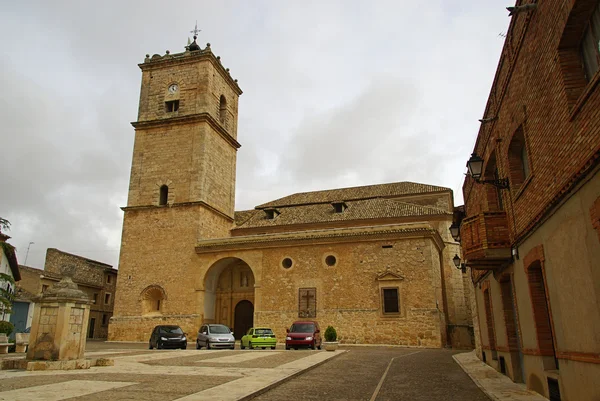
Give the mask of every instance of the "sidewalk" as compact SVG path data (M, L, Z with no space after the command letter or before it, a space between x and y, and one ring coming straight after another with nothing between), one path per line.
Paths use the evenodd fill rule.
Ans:
M474 350L470 352L453 355L453 358L470 377L477 386L491 399L495 401L547 401L549 400L533 391L529 391L524 384L512 382L510 378L500 373L477 358Z

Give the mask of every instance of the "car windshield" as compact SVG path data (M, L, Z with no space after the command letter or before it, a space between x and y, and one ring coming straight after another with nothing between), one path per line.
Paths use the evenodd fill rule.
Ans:
M210 333L213 334L229 334L230 332L229 328L223 325L210 325L209 328Z
M183 334L183 332L181 328L177 326L162 326L161 328L160 326L159 333L162 334Z
M268 328L258 328L260 329L255 329L255 334L258 335L269 335L273 334L272 330Z
M297 333L312 333L314 330L314 324L306 323L296 323L298 324L293 324L290 330L290 332Z

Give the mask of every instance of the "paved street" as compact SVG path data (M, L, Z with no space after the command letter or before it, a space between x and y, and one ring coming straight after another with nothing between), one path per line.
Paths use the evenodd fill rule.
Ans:
M444 350L425 350L388 347L344 347L348 352L293 379L259 396L255 400L267 401L292 399L313 400L418 400L436 401L440 400L489 401L488 397L483 394L451 357L458 351Z
M147 344L123 344L96 342L88 342L86 352L87 358L106 357L114 359L116 365L108 367L94 367L88 370L54 371L32 371L0 370L0 400L52 400L103 401L107 399L154 400L227 400L248 399L257 394L256 400L284 400L291 399L314 400L424 400L430 401L456 399L467 401L487 401L488 399L477 387L452 358L456 351L415 349L388 347L343 347L335 353L323 351L299 350L286 351L281 348L274 350L147 350Z

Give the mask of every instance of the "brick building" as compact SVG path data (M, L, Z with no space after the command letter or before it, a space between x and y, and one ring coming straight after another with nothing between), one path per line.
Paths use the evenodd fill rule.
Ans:
M271 326L281 342L285 337L285 330L296 319L317 319L323 327L334 325L343 343L379 343L437 347L445 346L472 347L472 329L468 278L453 266L452 258L459 248L447 230L452 220L453 198L449 188L406 182L294 194L244 211L234 211L237 134L238 96L243 92L208 46L202 50L194 43L185 53L147 56L143 63L138 121L134 122L135 136L129 194L124 218L115 313L109 327L109 340L147 341L155 324L176 323L193 337L202 323L217 322L232 326L237 339L252 325Z
M463 189L465 204L464 213L456 213L464 262L470 267L476 295L475 330L482 347L477 351L484 362L550 399L581 401L600 399L600 258L600 93L599 82L600 6L598 1L583 0L567 1L517 1L517 11L512 17L471 160L473 172L465 178ZM481 178L476 179L478 162L483 162Z
M109 320L113 313L117 276L118 271L107 264L61 251L53 248L47 249L44 270L37 269L21 265L20 268L22 279L17 285L17 293L18 301L27 305L28 327L31 323L35 296L43 292L53 284L59 282L64 275L70 275L79 288L93 301L90 307L90 314L87 337L95 339L106 339L108 335L108 328Z

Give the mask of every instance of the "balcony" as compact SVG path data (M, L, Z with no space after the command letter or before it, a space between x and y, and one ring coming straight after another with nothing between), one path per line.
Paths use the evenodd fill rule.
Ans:
M464 219L460 228L463 256L466 261L467 265L475 269L480 269L487 270L497 268L511 261L511 246L507 218L505 211L488 211Z

